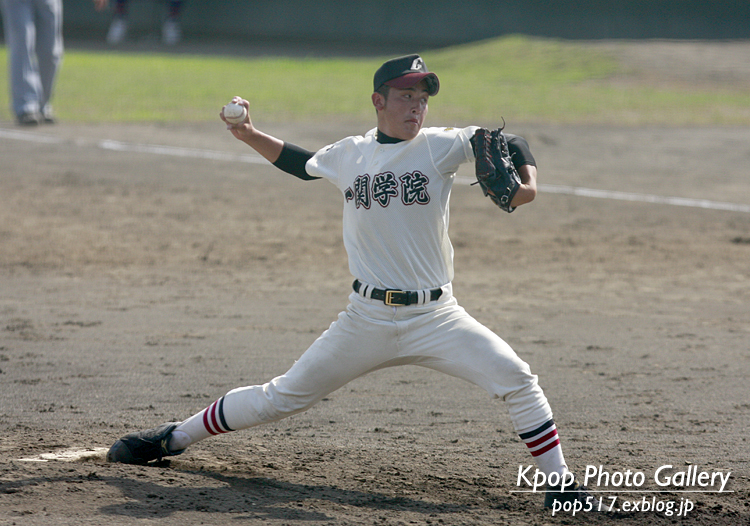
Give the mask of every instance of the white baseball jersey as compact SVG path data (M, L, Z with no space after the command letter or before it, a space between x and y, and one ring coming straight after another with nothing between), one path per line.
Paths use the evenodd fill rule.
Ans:
M377 143L375 128L363 136L349 137L320 150L307 162L306 169L310 175L326 178L337 186L344 196L343 239L349 258L350 271L353 276L377 287L416 290L440 287L453 280L453 249L448 236L449 218L448 202L455 174L460 164L475 160L470 140L477 128L473 126L466 128L423 128L413 140L390 144Z

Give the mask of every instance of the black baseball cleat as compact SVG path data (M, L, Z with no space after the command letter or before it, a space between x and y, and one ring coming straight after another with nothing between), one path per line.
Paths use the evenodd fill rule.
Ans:
M115 442L108 452L106 458L108 462L116 462L128 464L145 464L153 460L161 461L163 457L179 455L186 450L169 451L168 444L171 434L181 422L169 422L152 429L126 435Z
M588 507L590 510L594 503L594 497L588 492L586 488L577 481L575 481L570 485L566 485L563 489L561 485L555 486L548 486L545 495L544 508L553 508L556 501L561 505L569 502L571 503L580 502L584 508Z

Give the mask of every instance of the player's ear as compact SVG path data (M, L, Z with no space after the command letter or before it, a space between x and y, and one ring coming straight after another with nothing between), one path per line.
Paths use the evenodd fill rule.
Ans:
M372 95L372 102L374 106L378 111L382 110L385 106L385 97L381 94L375 91Z

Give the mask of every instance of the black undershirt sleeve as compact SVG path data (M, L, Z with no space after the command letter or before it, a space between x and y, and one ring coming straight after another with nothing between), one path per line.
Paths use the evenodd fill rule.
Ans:
M296 145L285 142L279 157L273 164L280 169L303 180L314 180L320 178L309 175L305 168L307 161L315 154ZM516 168L528 164L536 167L536 162L531 152L527 141L522 137L510 134L506 134L509 150L512 156L512 162Z
M308 174L305 167L306 163L315 154L298 146L285 142L280 155L273 165L282 170L303 180L311 180L320 179L319 177L315 177Z
M522 137L506 133L505 135L507 139L508 147L512 161L517 170L522 165L531 165L536 167L536 163L526 140Z

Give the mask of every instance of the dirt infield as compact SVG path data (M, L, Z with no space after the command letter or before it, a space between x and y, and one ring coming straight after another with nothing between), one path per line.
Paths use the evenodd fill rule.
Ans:
M568 464L582 474L589 465L612 473L643 472L645 483L637 487L596 486L607 505L611 495L640 504L638 511L613 517L590 513L552 515L541 507L542 495L518 492L518 470L531 461L511 426L502 402L461 381L415 367L384 370L351 383L307 412L278 423L200 442L181 456L157 466L140 467L105 464L102 451L123 433L192 415L233 387L261 382L285 371L345 306L351 282L341 241L341 202L336 189L325 181L301 182L240 154L249 154L221 126L56 126L23 131L5 122L0 131L0 525L165 524L369 525L374 524L516 525L547 524L750 524L750 464L747 433L750 362L750 225L750 128L655 129L509 126L531 142L545 187L535 202L511 215L499 213L475 186L456 184L452 198L451 235L456 251L455 295L468 311L507 340L537 373L553 408ZM313 150L367 125L287 126L258 122L262 128ZM688 471L732 473L724 493L709 493L716 487L657 485L658 476ZM680 206L635 199L615 192L693 199ZM559 193L573 187L609 191L599 198ZM711 209L712 203L736 203L738 210Z

